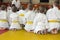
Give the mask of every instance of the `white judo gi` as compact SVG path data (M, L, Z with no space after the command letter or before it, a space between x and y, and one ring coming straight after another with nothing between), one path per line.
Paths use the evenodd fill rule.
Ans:
M40 13L38 14L37 14L34 20L33 26L34 28L34 33L38 33L36 32L41 31L48 29L48 23L47 18L45 14Z
M12 3L13 5L14 3L16 7L19 8L20 8L20 0L15 1L17 0L13 0Z
M29 10L26 14L25 18L26 18L27 21L26 22L25 28L24 29L29 32L34 29L33 28L32 25L33 27L33 21L35 17L35 12Z
M21 10L17 12L19 16L19 22L20 24L24 24L25 26L26 22L25 16L27 12L25 10Z
M48 19L49 25L49 31L48 29L49 33L52 29L57 28L58 31L59 29L59 19L58 14L59 16L59 11L57 7L54 6L53 8L48 10L46 14Z
M10 7L7 8L7 13L9 25L10 25L10 17L9 19L11 12L12 14L12 8Z
M0 27L7 28L9 28L7 16L7 12L2 10L0 12Z
M59 20L59 31L60 29L60 9L58 14Z
M10 13L10 28L8 29L15 29L13 28L17 29L21 29L18 18L18 14L13 12L12 13L11 15Z

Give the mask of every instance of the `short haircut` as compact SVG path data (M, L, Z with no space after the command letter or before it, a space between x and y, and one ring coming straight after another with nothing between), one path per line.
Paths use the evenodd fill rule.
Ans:
M12 9L13 12L16 12L17 11L17 7L13 6Z
M59 0L55 0L54 3L56 6L59 6Z
M1 5L1 10L5 10L6 9L6 5Z

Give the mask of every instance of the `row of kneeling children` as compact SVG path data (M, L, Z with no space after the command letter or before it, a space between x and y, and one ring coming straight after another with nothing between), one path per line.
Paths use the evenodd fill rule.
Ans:
M46 13L45 15L45 12L46 10L44 6L40 6L39 9L35 10L33 7L33 5L28 5L27 9L26 10L23 6L20 8L23 8L18 11L17 10L16 6L14 5L12 5L11 9L10 9L6 11L6 6L5 5L1 5L0 10L0 30L8 29L11 30L19 30L23 28L28 32L33 32L39 34L47 34L45 33L49 32L53 34L57 34L59 29L60 29L60 24L59 26L60 22L59 24L60 20L60 14L59 16L60 12L60 11L57 6L58 6L58 4L56 1L55 4L54 3L53 8L50 8ZM32 9L33 9L33 10L32 11Z

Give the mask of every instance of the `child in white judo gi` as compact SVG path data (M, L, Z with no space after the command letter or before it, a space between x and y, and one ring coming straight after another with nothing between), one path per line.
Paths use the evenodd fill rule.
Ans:
M13 30L20 30L21 28L19 22L18 13L17 12L17 8L16 7L12 7L12 13L10 15L10 28L8 29Z
M31 9L33 9L33 6L31 4L29 7L28 13L27 11L25 18L26 18L26 23L24 29L28 32L32 32L33 30L33 26L32 28L34 18L35 16L35 12Z
M11 4L8 4L7 9L8 21L10 21L9 18L10 14L12 13L12 9ZM9 23L9 25L10 25L10 24Z
M25 17L26 12L27 13L24 7L25 6L21 6L21 9L17 12L19 16L19 22L22 28L25 27L26 20Z
M39 11L39 14L37 14L34 20L33 26L34 28L34 33L41 34L46 34L47 32L48 27L48 23L46 15L44 14L45 10L45 9L42 5L39 9L40 13Z
M59 29L59 16L58 18L59 11L58 7L59 5L59 1L56 0L54 3L53 8L52 8L48 10L46 15L47 15L48 20L49 24L49 28L48 32L52 33L53 34L57 34Z
M6 8L6 6L5 5L1 5L0 17L0 30L4 30L8 28L9 28L7 15Z

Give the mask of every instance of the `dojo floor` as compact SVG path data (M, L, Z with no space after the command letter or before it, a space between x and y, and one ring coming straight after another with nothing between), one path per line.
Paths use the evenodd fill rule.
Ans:
M9 31L4 33L0 35L0 40L60 40L60 33L59 33L55 35L49 34L45 35L41 35L32 33L26 32L25 30L21 30L19 31Z

